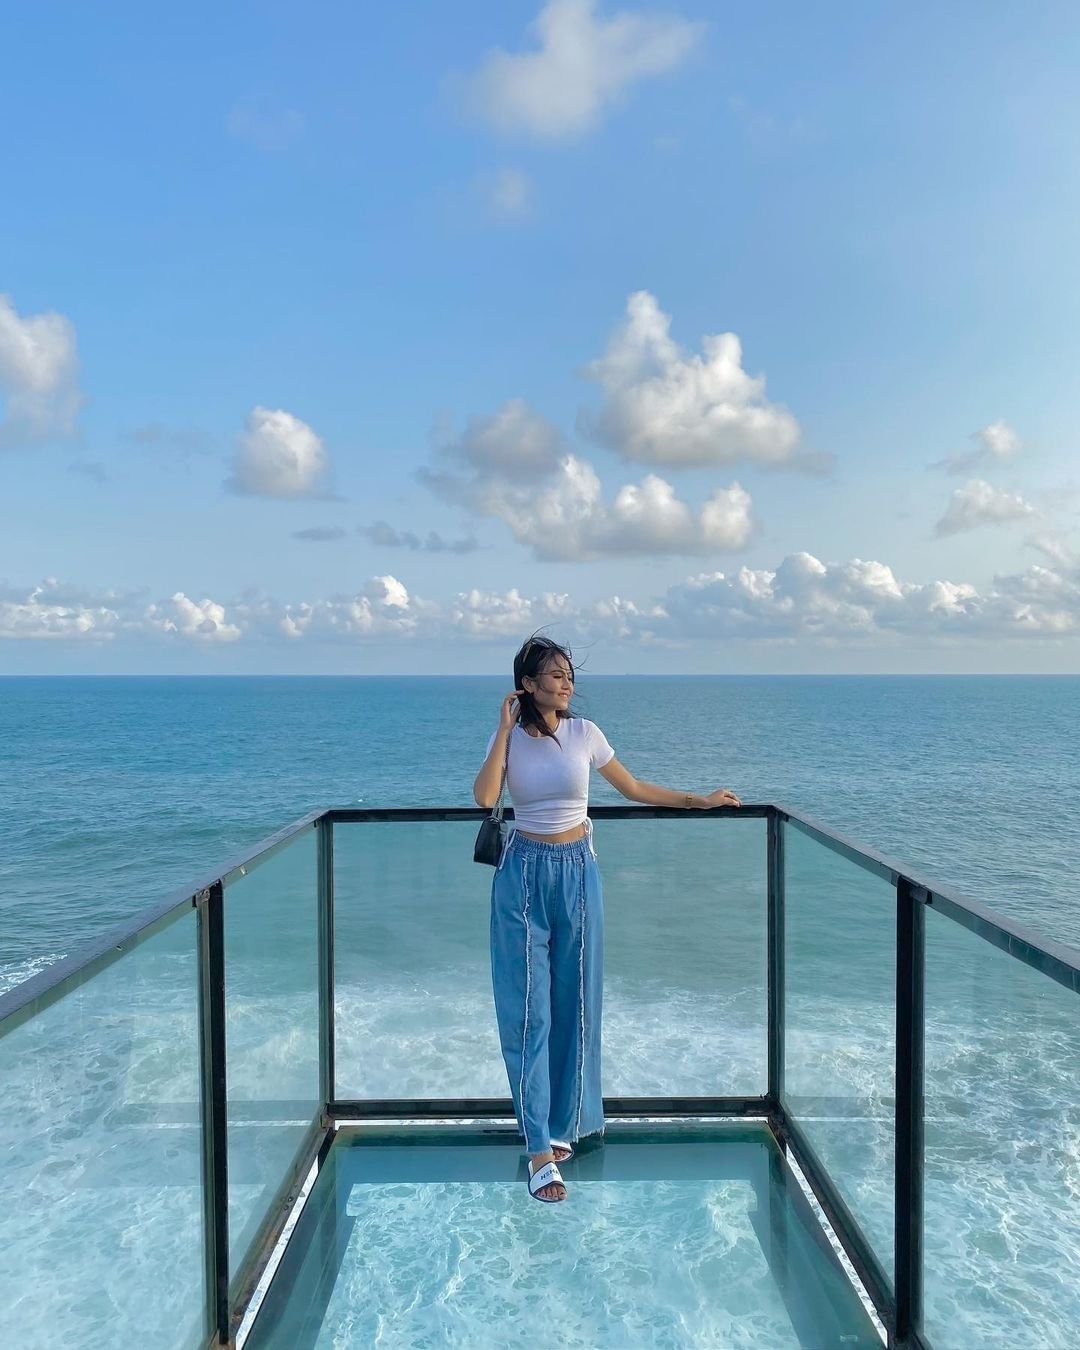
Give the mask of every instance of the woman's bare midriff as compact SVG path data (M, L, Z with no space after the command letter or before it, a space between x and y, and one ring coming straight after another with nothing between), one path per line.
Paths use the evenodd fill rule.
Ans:
M560 833L547 835L531 833L523 830L518 830L517 833L524 837L547 843L558 843L571 842L583 838L586 833L586 827L584 823Z

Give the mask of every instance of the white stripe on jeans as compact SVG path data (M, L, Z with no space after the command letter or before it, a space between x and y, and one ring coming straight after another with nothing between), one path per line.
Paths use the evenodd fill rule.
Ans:
M529 898L527 872L528 858L522 858L522 881L524 894L525 946L526 980L521 1066L521 1072L519 1084L519 1098L521 1114L522 1131L526 1138L526 1146L528 1141L525 1117L524 1089L528 1018L531 982L530 961L530 951L531 943L529 921Z

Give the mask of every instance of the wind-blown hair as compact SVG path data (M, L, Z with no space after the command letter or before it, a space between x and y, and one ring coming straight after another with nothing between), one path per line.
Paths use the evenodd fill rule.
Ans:
M523 678L537 679L557 656L563 657L569 666L572 675L576 674L570 650L545 636L535 634L521 646L514 659L513 665L514 687L523 691L519 699L519 723L526 729L532 727L541 735L552 737L559 743L556 735L548 726L543 716L538 709L531 693L524 689ZM557 718L564 719L579 715L568 708L555 710Z

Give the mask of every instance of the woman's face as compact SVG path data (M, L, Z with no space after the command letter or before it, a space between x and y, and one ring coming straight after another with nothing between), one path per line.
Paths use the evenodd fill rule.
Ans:
M535 679L530 681L532 694L537 707L543 711L566 709L574 690L574 678L573 673L565 657L557 654L549 660Z

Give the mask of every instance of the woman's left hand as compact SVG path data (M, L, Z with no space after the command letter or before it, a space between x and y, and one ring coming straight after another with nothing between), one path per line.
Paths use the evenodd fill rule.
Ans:
M713 807L722 806L732 806L737 807L742 805L741 801L734 793L727 789L719 789L707 795L706 801Z

